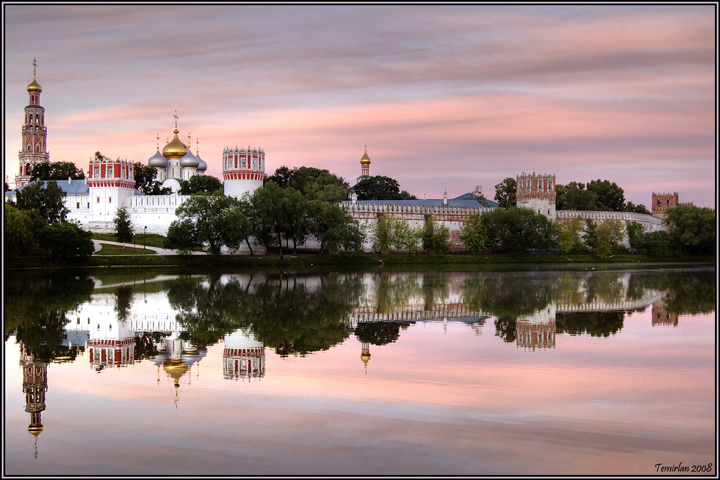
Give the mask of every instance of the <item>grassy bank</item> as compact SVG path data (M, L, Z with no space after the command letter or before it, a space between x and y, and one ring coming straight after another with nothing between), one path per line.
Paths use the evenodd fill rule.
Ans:
M650 257L642 255L617 255L604 259L591 255L516 255L506 254L484 255L453 255L361 254L338 254L334 255L310 255L284 256L282 260L283 268L289 270L308 267L325 266L371 268L389 266L418 266L434 268L445 267L471 267L487 265L512 264L554 264L559 265L600 263L604 264L715 263L715 257ZM279 255L253 256L249 255L189 256L135 255L128 254L121 256L93 256L86 259L57 259L42 257L29 257L6 259L5 269L39 268L102 267L159 267L164 266L198 268L215 267L232 268L257 267L273 269L279 269L281 261Z

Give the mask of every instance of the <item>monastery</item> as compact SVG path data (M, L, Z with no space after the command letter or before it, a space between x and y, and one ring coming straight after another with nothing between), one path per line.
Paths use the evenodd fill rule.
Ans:
M115 231L113 220L119 207L126 207L135 232L166 234L170 225L176 218L175 211L189 196L179 195L181 182L205 173L208 165L199 155L197 140L195 154L191 150L189 133L187 145L180 140L176 114L172 140L161 149L158 136L157 151L147 160L147 164L158 169L156 180L173 192L168 195L146 195L135 189L134 162L130 160L112 159L99 155L90 159L86 179L57 181L58 185L65 194L65 205L68 210L68 220L78 222L89 231L110 233ZM356 195L340 204L369 232L381 213L402 218L413 228L421 228L429 216L449 228L454 245L459 246L458 233L468 215L486 212L497 206L482 207L476 200L462 198L448 199L446 192L441 199L365 201L357 200ZM653 215L625 212L573 211L555 210L555 175L523 173L517 176L517 201L519 206L531 208L553 220L564 221L576 217L600 223L608 219L617 219L626 224L635 221L640 223L647 232L664 230L663 219L666 208L679 204L677 194L653 195ZM47 130L44 120L45 109L40 105L41 88L36 78L36 64L34 60L33 79L27 88L29 103L25 108L25 120L22 129L22 149L19 153L19 173L15 179L16 189L22 189L29 181L34 165L50 160L47 148ZM265 176L265 152L259 148L239 148L225 147L222 157L223 190L225 194L236 198L262 187ZM361 174L356 181L370 177L370 159L366 149L360 160ZM369 252L373 248L371 240L366 239L362 249ZM6 201L13 199L17 191L6 192ZM304 247L312 248L317 246L312 238Z

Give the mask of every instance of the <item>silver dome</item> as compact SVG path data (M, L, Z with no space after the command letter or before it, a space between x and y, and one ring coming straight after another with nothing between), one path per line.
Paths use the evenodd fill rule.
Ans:
M192 154L193 153L189 150L180 160L180 166L184 168L196 168L199 166L199 162L196 156Z
M164 157L160 151L157 151L155 155L151 157L148 161L148 166L158 168L167 168L168 164L168 160Z
M199 167L198 165L197 170L201 172L205 172L207 169L207 164L204 160L203 161L199 155L196 157L199 162Z

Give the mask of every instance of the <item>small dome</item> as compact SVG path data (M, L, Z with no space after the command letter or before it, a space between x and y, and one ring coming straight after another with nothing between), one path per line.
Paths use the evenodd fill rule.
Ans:
M201 172L205 172L207 169L207 163L203 160L201 159L199 155L196 157L199 163L199 165L197 168L197 170Z
M43 431L43 425L39 424L31 424L28 428L28 432L36 436Z
M372 162L367 154L367 150L365 148L365 152L364 154L361 158L360 161L361 165L368 165Z
M196 168L199 166L199 162L196 156L189 150L181 159L180 162L180 166L186 168Z
M167 168L168 164L168 160L161 154L159 150L148 160L148 166L158 168Z
M34 77L32 82L28 85L27 90L30 93L40 93L42 90L41 86L37 83L35 77Z
M178 136L178 132L177 128L173 131L174 135L173 140L164 147L162 151L162 155L167 159L179 159L183 157L189 150L187 146L179 140Z

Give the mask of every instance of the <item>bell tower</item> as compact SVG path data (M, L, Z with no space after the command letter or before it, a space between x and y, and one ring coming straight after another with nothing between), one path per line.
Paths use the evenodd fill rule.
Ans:
M29 96L29 103L25 108L25 120L22 129L22 149L19 153L19 174L15 179L15 189L29 182L32 170L37 163L49 161L49 155L46 142L47 138L47 130L44 124L44 117L45 109L40 104L39 100L42 89L36 80L36 60L33 58L33 79L27 88Z

